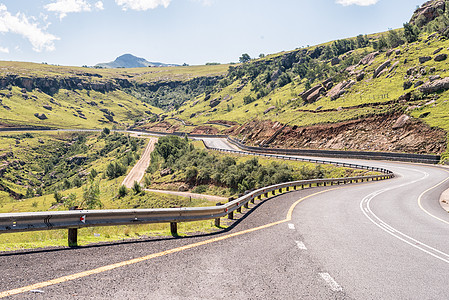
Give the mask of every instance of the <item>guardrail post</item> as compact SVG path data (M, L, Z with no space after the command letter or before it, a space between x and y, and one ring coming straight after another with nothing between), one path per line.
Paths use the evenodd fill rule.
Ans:
M282 193L282 188L280 188L279 191L279 193Z
M304 185L302 183L301 188L302 189L304 189Z
M293 187L294 190L297 190L297 186L295 184Z
M312 188L312 183L310 183L309 186L309 188Z
M272 193L273 197L275 194L275 190L273 190Z
M215 225L216 227L220 227L220 218L215 218ZM216 203L216 206L221 206L222 204L223 203L220 202Z
M240 213L242 212L242 210L241 206L237 208L237 212Z
M249 201L245 203L244 206L246 209L249 209Z
M178 235L177 228L177 222L170 222L170 229L171 233L173 236L177 236Z
M258 200L261 200L262 196L262 194L258 196Z
M268 193L265 193L264 195L267 199L268 197Z
M286 187L286 191L288 192L289 191L289 187Z
M76 247L78 246L77 243L78 228L69 228L68 231L68 246L71 247Z

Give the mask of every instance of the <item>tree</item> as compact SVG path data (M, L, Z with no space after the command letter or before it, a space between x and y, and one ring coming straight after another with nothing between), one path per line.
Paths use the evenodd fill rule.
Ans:
M248 55L250 54L244 53L239 59L240 63L245 63L250 61L251 59L252 58Z
M142 192L142 188L140 184L136 181L134 181L134 183L132 187L132 189L136 195Z
M125 197L127 195L128 191L128 189L123 185L122 184L119 188L118 193L118 197L121 198Z
M409 23L405 23L403 24L404 30L404 36L407 42L410 43L417 41L419 34L419 28L415 25L413 25Z
M393 30L389 30L387 37L387 41L388 47L393 48L395 48L404 43L404 42L400 36L397 31Z
M87 209L93 209L97 207L102 208L103 206L102 202L100 200L100 191L99 182L97 181L98 182L93 182L89 185L84 188L83 191L83 201L81 205L80 206L81 208L84 204L85 205Z

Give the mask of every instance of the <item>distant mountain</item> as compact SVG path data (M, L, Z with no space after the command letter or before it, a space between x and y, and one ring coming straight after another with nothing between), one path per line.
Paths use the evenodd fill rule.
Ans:
M168 64L156 62L150 62L143 58L140 58L135 56L131 54L125 54L116 58L115 61L107 63L100 63L96 65L96 67L111 68L128 68L151 67L160 67L177 66L179 65L172 64Z

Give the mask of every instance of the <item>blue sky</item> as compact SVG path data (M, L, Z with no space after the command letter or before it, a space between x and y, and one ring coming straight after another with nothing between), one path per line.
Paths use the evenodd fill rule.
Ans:
M12 0L0 1L0 60L8 60L79 66L111 61L121 54L130 53L151 61L180 64L185 63L193 65L215 62L225 63L238 61L238 57L244 52L255 58L261 53L268 54L362 34L376 33L399 27L410 19L413 12L425 0Z

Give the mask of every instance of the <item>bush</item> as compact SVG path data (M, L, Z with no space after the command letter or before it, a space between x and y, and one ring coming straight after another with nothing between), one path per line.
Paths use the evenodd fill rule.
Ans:
M125 174L127 169L125 166L120 163L109 163L106 170L106 176L110 179L114 179L121 176Z
M255 101L256 99L249 95L248 95L243 98L244 102L245 105L249 104Z
M121 198L125 197L128 193L128 189L123 185L122 184L119 188L118 193L118 197Z
M132 189L134 193L135 195L136 193L136 195L141 193L142 192L142 188L140 184L136 181L135 180L132 188Z
M196 187L191 191L194 193L202 194L206 192L207 190L207 186L205 185L200 185Z

